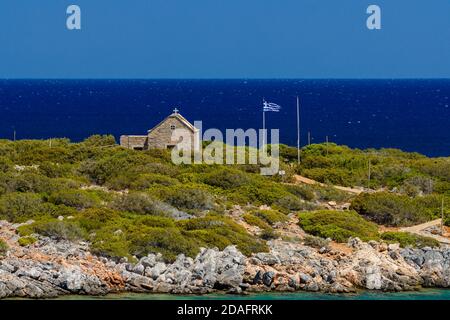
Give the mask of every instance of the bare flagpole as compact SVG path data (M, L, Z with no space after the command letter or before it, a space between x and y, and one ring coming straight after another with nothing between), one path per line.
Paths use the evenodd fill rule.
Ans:
M298 160L298 164L300 164L300 121L299 108L300 110L299 103L299 98L297 95L297 150Z

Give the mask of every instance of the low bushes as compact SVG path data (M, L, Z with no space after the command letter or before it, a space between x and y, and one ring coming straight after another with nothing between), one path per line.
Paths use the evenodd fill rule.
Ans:
M151 252L158 252L162 253L166 260L173 261L177 255L182 253L188 256L193 257L199 252L198 237L185 237L180 230L176 228L158 228L152 227L141 230L140 232L132 233L130 239L130 252L134 255L139 256L143 256Z
M410 246L416 248L431 247L435 247L439 246L439 242L431 237L426 237L405 232L386 232L381 235L382 239L390 242L399 243L401 247L405 247Z
M0 174L3 173L5 173L11 170L12 170L13 166L13 162L7 158L3 156L0 156Z
M248 203L252 203L258 205L271 205L280 199L286 196L291 195L283 186L274 182L268 180L262 181L258 180L250 184L246 184L238 188L234 189L232 193L229 193L230 200L245 204Z
M176 187L178 188L169 189L163 196L165 201L177 208L183 210L183 209L192 210L211 210L214 206L214 199L212 195L207 191L202 189L196 188Z
M0 197L0 219L5 219L12 222L23 222L38 214L42 213L43 209L43 204L41 199L38 195L31 193L9 193Z
M53 238L57 240L78 240L83 239L84 235L83 231L75 222L69 221L65 221L54 220L50 221L46 221L40 222L35 223L32 227L35 233L37 233Z
M358 237L363 240L379 239L378 230L377 225L366 220L353 211L344 211L322 210L321 211L307 212L299 214L299 226L307 233L324 238L330 238L338 242L346 242L351 237Z
M91 249L93 253L102 256L119 259L123 257L133 260L131 249L131 242L129 233L127 230L131 227L124 224L118 224L115 223L111 224L106 224L100 229L96 230L89 234L89 239L91 242Z
M305 185L286 185L285 187L287 191L298 197L302 198L304 200L309 201L313 201L316 197L314 190L312 187Z
M24 225L19 228L19 234L23 237L31 236L34 232L57 239L79 240L83 239L91 242L91 247L94 253L114 258L127 257L132 260L134 256L140 257L151 253L162 253L166 261L172 261L180 253L193 257L199 252L200 247L216 247L223 249L229 245L236 245L244 254L249 255L254 252L267 251L267 246L261 240L250 235L241 226L229 219L216 215L209 215L205 217L179 221L167 217L137 214L118 211L107 208L88 208L70 219L59 220L52 218L41 218L31 225Z
M153 198L147 194L143 193L131 192L133 193L126 194L119 196L112 202L110 206L114 209L120 211L130 212L138 214L160 215L164 215L160 201Z
M93 135L85 139L82 143L87 146L91 147L95 147L110 146L115 144L116 142L114 136L110 135L100 135L96 134L98 135Z
M63 205L75 208L79 210L88 208L93 207L99 204L99 199L92 194L86 191L82 190L68 189L70 190L65 190L59 191L54 193L49 196L48 201L57 205Z
M34 192L38 193L47 192L51 190L52 186L51 179L37 173L36 170L31 169L27 169L22 172L16 172L4 174L0 174L0 185L4 186L4 189L8 192Z
M269 229L271 228L269 224L264 220L263 219L252 214L248 214L248 213L242 216L245 222L251 225L259 227L261 229Z
M431 220L433 217L433 213L427 210L426 206L420 203L425 200L413 200L407 196L392 194L384 192L377 193L369 194L365 193L360 195L352 201L351 208L370 220L382 225L393 226L408 226L425 222Z
M351 186L351 173L347 170L336 168L312 168L310 169L303 169L302 174L314 180L318 181L322 183L338 185L345 186Z
M296 211L300 210L305 209L305 206L303 202L298 198L292 195L287 195L275 201L275 204L283 209L290 211Z
M306 235L304 239L303 240L304 245L309 246L320 249L321 248L326 247L328 246L330 241L327 240L322 238L310 235Z
M216 247L223 249L229 245L236 245L243 253L248 255L254 252L267 251L265 244L259 240L252 237L240 226L228 219L216 216L207 216L203 218L195 218L174 223L172 219L156 217L143 217L137 220L126 219L120 223L108 224L96 232L93 239L93 248L96 253L115 257L135 255L139 257L152 252L161 252L167 261L173 261L178 254L182 253L194 257L199 251L200 247Z
M339 202L348 201L352 196L348 193L340 190L331 186L313 186L314 189L316 193L318 199L324 201L334 201Z
M35 243L38 240L35 237L31 236L25 236L20 238L19 238L18 242L20 246L27 246Z
M138 190L144 190L154 185L171 186L178 184L180 183L177 179L173 178L160 174L143 174L138 177L131 185L132 188Z
M249 178L244 172L225 168L226 169L221 169L210 173L205 176L203 180L206 184L224 189L231 189L239 187L249 182Z
M266 244L248 234L245 229L236 223L229 219L213 215L209 215L203 218L197 218L178 222L177 226L183 230L183 234L192 238L201 240L200 246L203 242L203 246L210 247L217 247L223 250L226 246L234 244L243 254L248 255L255 252L263 252L268 250Z
M280 234L274 230L272 229L265 229L261 231L260 238L267 241L270 240L276 239L280 237Z
M80 227L88 232L94 231L100 229L108 224L112 223L120 218L120 213L111 209L107 208L92 208L83 211L78 215L77 220Z
M272 226L287 219L286 213L293 211L317 210L318 202L334 201L339 202L349 201L353 196L332 187L286 184L294 170L315 177L320 180L346 185L367 185L367 163L371 163L371 187L386 186L414 195L418 193L427 195L413 199L405 198L386 201L376 196L358 197L353 205L358 212L375 221L393 225L407 225L438 217L441 199L435 194L450 196L449 159L433 158L388 149L363 151L333 144L310 145L302 149L302 162L297 165L297 148L281 147L281 166L286 172L286 176L264 177L260 175L260 165L172 165L170 150L135 151L116 146L112 136L94 136L81 143L72 143L66 139L52 139L51 144L47 141L0 141L0 218L15 222L24 222L32 218L36 223L19 227L22 236L40 233L58 238L89 240L95 252L113 257L132 257L160 251L169 260L179 253L194 255L202 246L223 248L228 245L236 245L246 254L267 250L265 243L260 238L249 235L243 228L222 216L226 206L230 209L237 204L253 206L269 205L273 210L253 210L244 215L245 222L262 228L261 238L270 239L277 236ZM353 218L345 222L332 220L318 221L311 218L305 228L325 237L329 234L343 241L349 234L370 238L374 231ZM186 213L200 217L184 221L177 221L173 218L188 217ZM107 187L81 189L82 184ZM316 231L311 224L323 226ZM448 213L445 224L450 224L450 218ZM30 238L22 238L21 242L26 243Z
M0 257L2 257L6 255L8 248L7 244L1 239L0 240Z
M256 210L251 213L257 217L258 217L266 222L267 224L272 225L279 222L284 222L288 220L287 216L284 214L278 211L274 210Z

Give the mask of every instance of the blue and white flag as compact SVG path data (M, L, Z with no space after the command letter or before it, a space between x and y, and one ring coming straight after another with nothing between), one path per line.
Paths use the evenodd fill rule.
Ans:
M271 103L264 101L263 106L263 111L266 112L279 112L281 108L282 107L275 103Z

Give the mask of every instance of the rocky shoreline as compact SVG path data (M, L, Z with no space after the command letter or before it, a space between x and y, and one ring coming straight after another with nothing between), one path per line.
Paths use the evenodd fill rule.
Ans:
M9 248L4 257L0 257L0 297L51 298L64 295L101 295L124 292L190 294L205 294L219 291L238 294L272 291L289 292L302 291L340 293L353 292L359 289L391 291L406 291L426 287L450 288L450 248L403 249L396 245L371 241L367 243L351 238L347 245L333 244L328 247L315 248L298 243L279 240L268 241L270 252L255 254L247 258L232 245L221 251L214 249L203 249L194 259L180 254L173 263L165 263L160 255L150 254L134 264L123 260L118 262L91 254L88 243L76 243L39 236L36 243L23 247L18 244L17 226L0 220L0 238L6 242Z

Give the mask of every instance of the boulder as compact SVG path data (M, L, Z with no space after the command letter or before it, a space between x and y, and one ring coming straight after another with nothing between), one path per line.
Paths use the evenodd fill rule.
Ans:
M300 284L301 283L306 284L312 281L312 277L310 275L303 273L299 273Z
M265 272L262 277L262 281L265 286L270 287L274 280L275 274L275 273L271 271L267 272Z
M255 258L261 261L262 264L267 265L271 265L280 264L280 259L274 255L270 253L259 253L255 255Z

